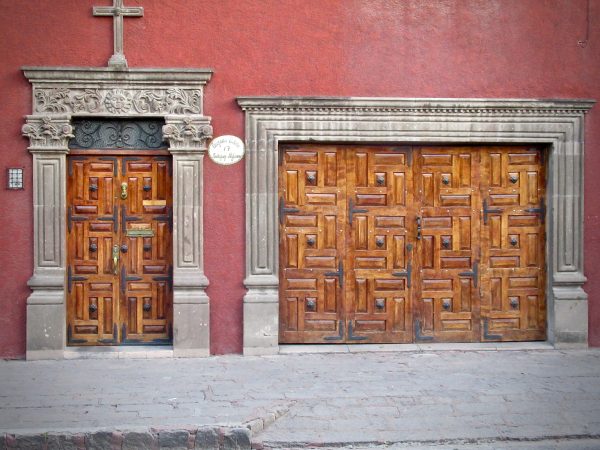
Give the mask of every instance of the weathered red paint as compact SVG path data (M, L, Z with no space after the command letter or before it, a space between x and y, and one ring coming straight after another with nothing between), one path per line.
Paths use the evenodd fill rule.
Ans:
M243 114L234 102L237 95L317 95L350 96L527 98L600 98L600 0L590 0L589 34L584 48L577 42L586 39L587 0L443 0L427 2L419 0L173 0L126 0L126 4L144 6L146 15L141 19L125 19L125 51L130 67L211 67L216 72L206 88L205 110L213 119L214 135L233 134L244 137ZM32 264L31 156L26 152L27 141L19 135L24 115L31 113L30 87L20 72L20 66L104 66L112 52L112 20L92 17L91 6L111 4L110 0L40 0L25 2L0 0L2 33L0 167L23 166L26 171L26 191L17 192L0 189L2 232L0 251L0 357L21 357L25 350L25 303ZM242 309L245 245L244 164L223 168L207 160L205 170L205 267L210 283L212 352L218 354L242 351ZM589 302L590 345L600 346L600 228L600 176L600 113L597 105L586 117L585 239Z

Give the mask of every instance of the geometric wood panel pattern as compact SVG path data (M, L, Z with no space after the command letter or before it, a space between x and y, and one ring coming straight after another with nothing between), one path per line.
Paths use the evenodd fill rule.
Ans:
M346 197L351 215L347 223L348 244L346 250L347 283L345 295L346 301L347 338L349 342L410 342L412 338L411 321L411 294L414 288L411 279L414 264L410 234L414 219L412 190L408 189L412 184L411 156L410 149L403 147L390 148L362 147L346 152L348 165Z
M172 188L170 160L167 156L150 156L86 155L76 154L68 157L67 192L67 332L69 345L109 345L142 343L165 344L171 342L172 306L172 263L171 234Z
M480 201L478 159L479 155L468 148L433 148L417 150L415 169L417 197L416 201L417 221L416 247L419 257L416 277L417 291L414 298L415 316L415 335L417 339L457 342L479 340L479 300L478 286L480 251L479 227Z
M543 219L545 176L543 150L515 147L473 149L468 147L409 147L286 145L281 147L279 175L280 261L280 343L364 342L379 343L424 341L469 342L496 340L533 340L545 338L545 237Z
M509 148L488 148L481 152L482 164L482 180L481 187L486 205L482 229L482 318L487 328L487 334L498 340L533 340L545 338L546 317L545 286L546 275L545 266L545 210L544 203L546 179L543 151L535 149Z
M280 306L282 321L281 336L282 342L322 342L335 339L343 332L341 323L343 312L343 273L338 270L343 266L345 207L346 196L345 185L345 153L334 148L310 146L302 149L287 147L283 154L284 162L281 167L280 186L280 265L282 273L282 295Z

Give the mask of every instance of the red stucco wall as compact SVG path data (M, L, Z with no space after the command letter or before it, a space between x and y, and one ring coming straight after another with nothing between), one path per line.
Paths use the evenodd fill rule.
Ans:
M330 95L334 96L591 98L600 99L600 0L590 0L589 35L585 48L577 44L586 37L587 0L168 0L125 0L126 5L145 7L144 19L126 19L125 51L130 67L211 67L216 72L206 88L205 113L213 117L214 135L233 134L243 137L243 115L234 101L237 95ZM104 66L112 52L112 20L92 17L91 6L111 4L111 0L46 0L26 1L0 0L0 76L2 125L0 129L0 174L9 166L25 166L27 190L19 192L0 190L0 357L21 357L25 350L25 304L32 264L31 156L26 151L27 141L19 135L24 115L31 113L31 89L19 70L22 65L83 66ZM219 353L241 352L245 230L244 217L244 164L223 168L207 160L205 171L205 267L210 283L212 352ZM600 237L600 176L600 106L596 106L586 117L585 239L586 289L590 297L590 344L600 347Z

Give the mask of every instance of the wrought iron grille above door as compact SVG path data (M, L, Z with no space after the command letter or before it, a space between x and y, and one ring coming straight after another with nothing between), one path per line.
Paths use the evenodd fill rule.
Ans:
M166 149L167 145L163 138L162 128L165 120L154 119L134 120L121 119L117 120L100 119L73 119L74 136L69 142L69 148L78 150L95 149L133 150L138 149Z

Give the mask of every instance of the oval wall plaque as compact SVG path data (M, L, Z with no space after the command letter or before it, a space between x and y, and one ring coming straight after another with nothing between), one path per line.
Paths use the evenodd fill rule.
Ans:
M238 137L231 135L223 135L212 140L208 150L209 157L216 163L222 165L229 165L237 163L243 158L245 151L243 141Z

